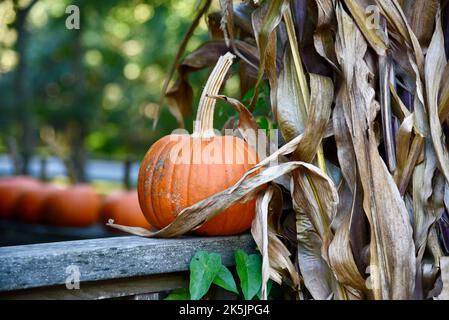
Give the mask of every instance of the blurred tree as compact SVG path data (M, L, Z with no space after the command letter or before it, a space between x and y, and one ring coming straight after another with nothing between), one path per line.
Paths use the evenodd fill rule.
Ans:
M20 139L19 139L21 148L19 150L21 161L16 163L21 167L15 169L19 173L24 174L28 174L28 165L33 152L34 138L33 132L34 122L34 114L30 107L31 92L28 80L29 71L27 55L28 47L28 41L29 33L26 27L27 18L30 11L38 0L34 0L21 6L15 0L14 4L16 9L16 18L12 28L16 28L17 35L17 39L15 47L18 57L18 64L15 73L14 85L16 112L19 120L22 125L22 130ZM11 151L14 152L16 151L10 147Z
M5 13L0 24L0 105L0 151L9 145L9 153L14 153L15 145L22 161L20 172L26 173L31 154L55 152L54 147L49 146L49 139L59 144L60 155L67 158L74 171L74 179L85 181L85 162L89 156L122 160L129 159L140 159L152 143L177 127L176 119L164 107L162 111L156 130L152 130L152 120L155 114L164 78L169 69L181 41L201 3L197 0L156 0L146 1L104 0L95 2L84 0L20 0L16 1L6 0L0 3L0 11ZM188 43L185 55L192 51L209 37L204 17ZM68 16L64 11L70 3L80 7L81 29L68 30L64 24ZM204 70L189 76L194 88L195 105L208 71ZM234 110L220 102L217 114L217 126L223 123ZM230 80L226 87L231 95L238 90L238 81ZM191 130L192 114L185 118L187 129ZM213 2L212 10L218 10L218 2Z

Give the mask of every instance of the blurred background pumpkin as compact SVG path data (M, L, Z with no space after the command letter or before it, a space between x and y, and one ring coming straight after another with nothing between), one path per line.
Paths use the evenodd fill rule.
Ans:
M109 219L113 219L115 223L130 226L147 228L147 229L152 227L145 217L140 207L136 189L131 191L118 191L110 194L104 198L101 213L102 220L106 223Z
M49 225L78 227L85 227L96 223L99 219L100 215L101 197L91 186L84 184L79 184L60 190L51 193L46 200L44 206L45 216L45 220Z
M38 188L41 184L35 179L30 177L24 176L18 176L14 177L10 177L6 178L0 180L0 218L12 218L14 215L14 209L17 202L22 193L31 188Z
M44 207L45 202L52 193L56 192L61 189L55 186L42 184L43 185L37 185L28 189L23 191L18 198L17 202L15 206L14 214L15 218L27 223L42 223L45 214Z

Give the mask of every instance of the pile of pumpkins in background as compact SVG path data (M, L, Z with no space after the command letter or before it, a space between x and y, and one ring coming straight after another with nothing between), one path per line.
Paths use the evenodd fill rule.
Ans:
M12 177L0 178L0 219L13 219L22 221L26 223L70 227L87 227L97 223L104 223L111 219L120 224L147 228L151 227L145 218L140 208L136 191L118 191L105 195L98 194L93 187L87 184L80 184L67 187L60 187L41 182L34 178L26 176L16 176Z

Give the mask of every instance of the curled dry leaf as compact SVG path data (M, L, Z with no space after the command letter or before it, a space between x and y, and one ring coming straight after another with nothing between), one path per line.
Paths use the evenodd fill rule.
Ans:
M270 268L268 248L268 207L271 200L273 196L273 191L270 187L266 192L259 195L256 202L256 216L252 223L251 232L254 239L257 245L262 256L262 271L261 300L267 300L267 283L270 277L277 282L280 280L275 272ZM273 272L273 275L270 274Z
M314 38L314 45L316 50L322 57L326 59L329 64L339 73L339 69L334 48L334 32L336 31L331 29L335 26L335 14L332 0L316 0L318 13L318 24L313 36Z
M336 213L338 202L338 193L331 179L317 167L308 163L304 163L302 169L294 172L291 180L292 186L291 186L293 202L296 207L296 211L306 214L320 238L323 240L329 230L330 224Z
M277 236L273 226L269 224L269 216L279 213L282 208L282 193L279 187L271 186L264 192L259 195L256 206L256 217L253 222L251 232L256 243L263 257L262 264L262 299L266 299L266 284L269 278L281 285L283 277L287 272L290 277L292 283L295 289L298 289L299 283L299 277L290 258L290 252L280 240Z
M297 247L298 253L298 264L306 287L314 299L322 300L335 298L334 292L335 292L336 281L327 263L321 255L321 250L322 242L318 235L315 231L308 217L304 214L297 214L296 224L298 245Z
M338 201L338 194L331 179L318 168L309 163L304 163L301 169L294 171L291 182L291 191L293 202L293 207L296 213L298 248L298 262L304 282L306 287L315 299L327 299L332 296L338 299L346 299L346 294L336 280L325 258L322 254L323 243L326 241L330 231L330 223L336 212Z

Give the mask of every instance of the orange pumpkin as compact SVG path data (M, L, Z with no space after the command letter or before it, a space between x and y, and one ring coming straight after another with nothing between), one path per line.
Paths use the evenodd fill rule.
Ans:
M140 206L150 224L160 229L171 223L182 210L216 193L224 190L236 183L244 173L258 162L257 155L244 140L233 136L215 136L213 129L213 119L215 100L207 96L217 94L227 71L232 63L233 56L229 53L220 58L207 83L201 97L193 135L174 134L164 137L154 143L145 156L140 167L138 179L138 191ZM193 232L204 235L230 235L240 233L250 228L255 212L255 199L251 199L244 203L238 203L221 212Z
M45 202L44 208L45 212L45 221L52 225L76 227L85 227L96 223L99 219L100 215L101 197L97 194L93 188L88 185L79 184L65 189L58 190L50 194Z
M101 212L102 220L106 223L109 219L113 219L115 223L130 226L149 228L151 228L151 226L146 219L140 208L138 198L137 191L119 191L106 196L103 202Z
M11 177L5 178L0 180L0 218L11 218L14 216L16 204L20 196L23 192L29 188L35 187L41 184L35 179L30 177L24 176L18 176L16 177Z
M15 209L15 215L18 219L28 223L39 223L43 222L44 213L44 206L45 202L50 195L60 189L53 186L47 185L43 185L30 188L24 191L20 196L17 202Z

